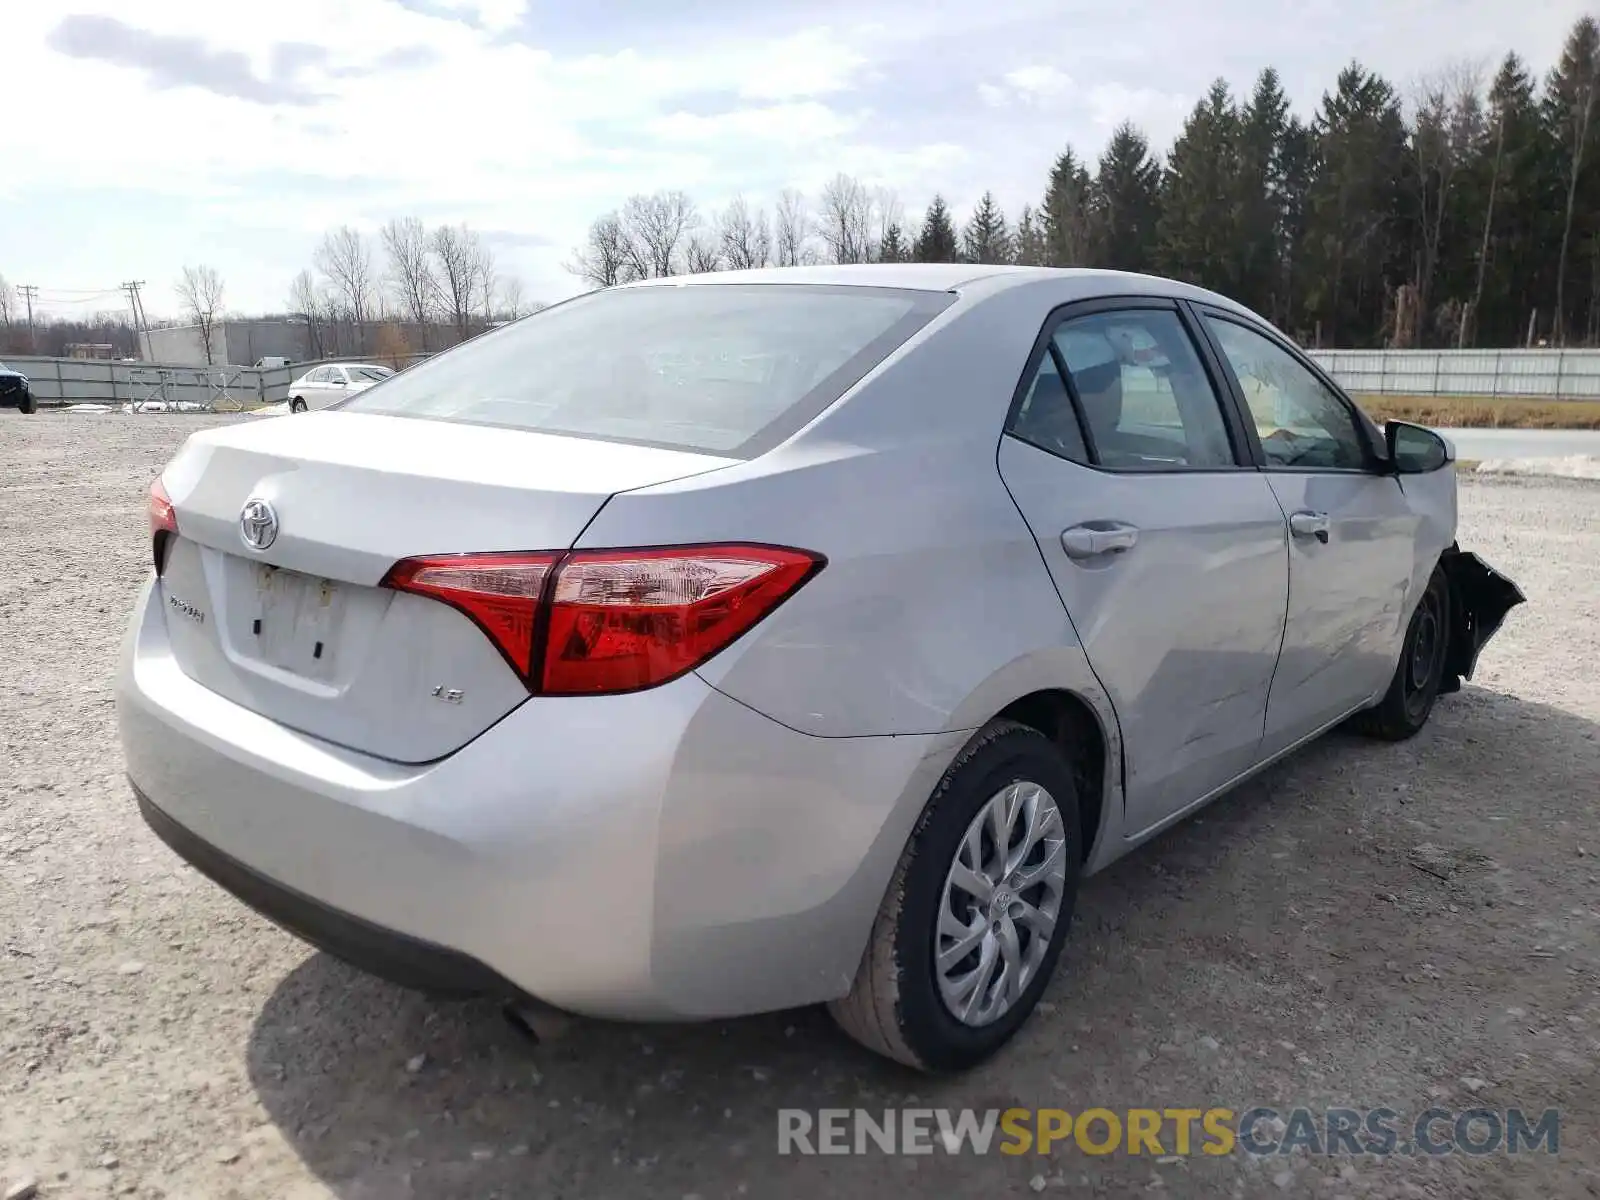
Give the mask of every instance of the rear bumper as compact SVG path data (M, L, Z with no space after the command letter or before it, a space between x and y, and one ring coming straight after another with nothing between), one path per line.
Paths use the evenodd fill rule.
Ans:
M458 952L383 927L335 909L273 881L201 839L166 814L134 785L133 789L144 821L182 859L241 901L288 932L358 968L407 987L446 997L496 996L507 999L518 998L518 989L491 969Z
M202 687L181 671L167 642L164 614L145 588L137 607L117 675L117 711L128 774L157 833L223 886L308 941L399 981L456 993L509 992L574 1012L625 1019L717 1017L812 1003L847 991L893 867L925 799L966 735L817 738L792 731L723 696L693 673L656 689L612 698L533 698L458 752L430 764L398 764L355 752L286 728Z

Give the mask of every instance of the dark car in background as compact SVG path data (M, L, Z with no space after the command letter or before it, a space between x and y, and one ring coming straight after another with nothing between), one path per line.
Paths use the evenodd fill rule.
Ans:
M32 395L28 378L19 372L7 368L4 363L0 363L0 407L15 407L25 414L31 414L37 411L37 399Z

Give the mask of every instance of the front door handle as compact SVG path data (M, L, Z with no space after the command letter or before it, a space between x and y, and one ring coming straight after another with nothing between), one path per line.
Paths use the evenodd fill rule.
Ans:
M1330 520L1326 513L1307 511L1298 511L1289 516L1289 526L1293 535L1300 538L1314 538L1321 543L1325 544L1329 542Z
M1135 526L1112 522L1095 524L1084 524L1071 527L1063 531L1060 538L1063 549L1069 557L1079 560L1128 551L1136 545L1139 531Z

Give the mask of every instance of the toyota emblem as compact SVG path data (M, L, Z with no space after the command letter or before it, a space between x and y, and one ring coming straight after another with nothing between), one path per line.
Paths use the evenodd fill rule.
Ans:
M239 519L241 537L248 548L257 551L264 551L272 545L276 538L279 528L278 517L270 504L263 499L253 498L245 503Z

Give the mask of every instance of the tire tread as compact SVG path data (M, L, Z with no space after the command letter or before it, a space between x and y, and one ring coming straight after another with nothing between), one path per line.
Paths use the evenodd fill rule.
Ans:
M867 1048L919 1071L931 1069L907 1041L899 1013L899 968L895 943L908 875L924 831L957 776L975 756L995 742L1009 736L1029 736L1053 748L1053 743L1035 728L1010 720L995 720L979 730L950 764L923 810L901 856L875 920L866 949L849 994L828 1004L829 1013L845 1033Z

